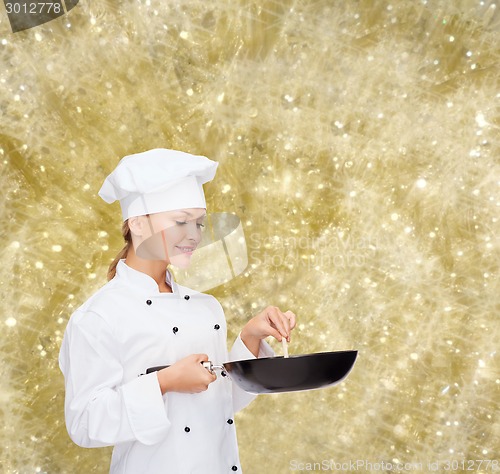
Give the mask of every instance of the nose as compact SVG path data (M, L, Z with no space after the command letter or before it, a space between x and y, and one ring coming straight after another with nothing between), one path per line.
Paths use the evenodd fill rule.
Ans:
M193 241L197 244L201 241L201 228L199 228L196 221L195 220L189 222L186 227L187 227L187 233L186 238Z

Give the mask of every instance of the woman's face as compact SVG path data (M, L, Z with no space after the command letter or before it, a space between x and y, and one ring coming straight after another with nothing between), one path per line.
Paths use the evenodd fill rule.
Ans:
M200 242L206 214L206 210L202 208L192 208L151 214L147 216L139 216L140 222L141 236L136 235L133 228L131 227L135 251L139 257L147 259L162 260L179 268L187 268L191 262L191 256Z

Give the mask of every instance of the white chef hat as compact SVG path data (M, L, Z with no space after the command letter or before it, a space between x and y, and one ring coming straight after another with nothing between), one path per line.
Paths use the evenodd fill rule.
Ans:
M98 194L105 202L110 203L119 200L121 205L123 220L136 216L172 210L191 208L206 208L206 204L202 185L214 178L218 163L203 156L192 155L181 151L159 148L123 157L115 169L105 180Z

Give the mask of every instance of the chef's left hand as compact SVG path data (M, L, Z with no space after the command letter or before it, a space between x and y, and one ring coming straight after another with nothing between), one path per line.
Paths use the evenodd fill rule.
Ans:
M257 357L259 351L260 341L271 335L281 342L282 338L286 338L287 342L290 342L290 335L296 324L296 317L294 313L289 310L283 313L278 307L273 306L269 306L251 319L242 329L240 337L250 351Z

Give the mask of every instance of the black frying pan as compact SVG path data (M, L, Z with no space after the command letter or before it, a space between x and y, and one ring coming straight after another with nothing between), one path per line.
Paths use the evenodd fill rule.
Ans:
M232 381L245 391L255 394L289 392L317 389L332 386L343 380L351 371L357 356L357 350L316 353L304 355L293 355L287 358L281 356L266 358L261 358L227 362L222 365L214 365L210 361L201 363L212 372L216 369L220 369L222 377L229 373ZM147 373L159 370L168 366L160 366L147 369Z

